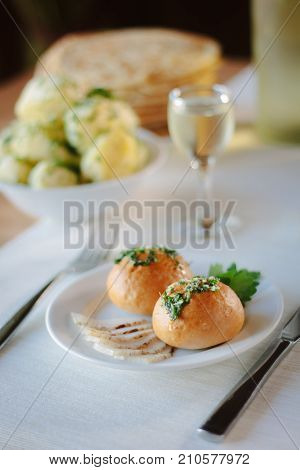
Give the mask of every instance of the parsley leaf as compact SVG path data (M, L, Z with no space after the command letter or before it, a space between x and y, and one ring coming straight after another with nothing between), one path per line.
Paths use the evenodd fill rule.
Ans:
M91 90L90 90L87 95L88 98L96 96L101 96L105 98L113 99L114 97L113 93L109 90L104 88L95 88Z
M232 263L225 272L221 264L215 264L210 266L209 274L218 277L220 281L232 288L238 296L243 304L251 300L252 296L256 293L259 283L261 274L255 271L249 271L245 269L238 270L236 264Z
M210 266L209 275L212 276L218 276L223 272L223 268L222 264L220 264L216 263L216 264Z

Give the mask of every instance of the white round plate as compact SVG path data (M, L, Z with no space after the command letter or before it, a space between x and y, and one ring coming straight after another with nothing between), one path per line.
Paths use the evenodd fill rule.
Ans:
M111 368L134 370L176 370L200 367L228 359L248 350L264 340L275 328L282 316L283 310L283 300L280 292L275 286L265 279L261 281L257 293L246 306L246 322L241 332L231 342L203 350L176 350L172 358L156 363L137 363L125 360L116 359L101 353L93 349L92 344L84 340L83 335L79 334L79 327L74 324L71 317L71 312L83 313L89 303L105 293L107 275L112 266L110 262L92 271L79 276L75 279L64 284L47 309L46 318L47 329L56 343L69 352L80 357ZM133 320L143 316L125 313L107 300L93 318L101 320L114 319L129 319ZM201 259L201 271L197 269L197 263L193 261L193 272L205 274L208 270L208 266L204 267Z

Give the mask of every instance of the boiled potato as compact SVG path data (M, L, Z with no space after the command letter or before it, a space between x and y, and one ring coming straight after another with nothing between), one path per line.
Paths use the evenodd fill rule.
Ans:
M15 157L11 155L5 155L0 158L0 181L8 183L20 183L25 184L27 183L29 174L33 166L27 161L22 160Z
M50 122L46 125L40 127L50 139L55 141L62 142L67 142L64 129L64 124L62 120L58 119Z
M70 162L75 164L78 158L68 147L61 142L51 139L45 129L31 123L19 123L15 128L10 143L10 149L12 154L20 158L33 162L37 162L48 159L53 159Z
M0 159L2 155L10 154L11 150L11 144L16 126L17 125L16 121L12 121L11 123L0 132Z
M148 154L147 148L133 135L129 132L122 128L115 128L115 129L97 138L94 145L83 155L81 162L81 171L84 179L91 181L99 181L111 179L128 175L136 171L144 166L146 162Z
M77 86L73 83L63 78L59 77L39 76L31 79L24 88L15 106L15 113L18 119L35 123L44 126L48 126L52 124L55 126L62 122L63 115L68 108L79 98L79 92Z
M66 112L64 121L66 137L73 147L80 153L85 153L89 148L93 146L93 140L98 137L101 133L107 132L116 127L122 126L126 129L133 131L138 125L138 117L132 109L127 103L111 98L96 95L85 99L80 102L73 107L73 111L69 110Z
M46 188L59 187L70 186L78 184L78 175L68 167L62 165L52 161L42 161L37 164L32 170L29 176L29 183L33 188L40 189Z

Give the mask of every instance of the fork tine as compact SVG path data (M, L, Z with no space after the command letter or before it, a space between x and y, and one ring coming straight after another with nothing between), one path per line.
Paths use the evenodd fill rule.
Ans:
M109 250L101 251L103 250L98 249L96 250L84 250L84 251L78 260L74 263L72 267L73 271L80 272L86 271L95 267L102 261L105 261L106 257L107 259L109 255Z
M81 272L86 271L95 267L102 261L108 258L110 250L114 245L114 241L107 249L102 249L99 247L95 247L94 243L92 248L89 248L91 240L94 242L95 233L96 233L96 228L93 221L90 221L88 225L87 239L86 240L85 246L81 251L75 260L71 263L67 269L67 271L74 272Z

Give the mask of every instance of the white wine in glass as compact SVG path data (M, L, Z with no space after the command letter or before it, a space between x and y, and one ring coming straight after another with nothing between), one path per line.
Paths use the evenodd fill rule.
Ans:
M172 90L169 95L168 116L168 126L171 137L176 147L190 158L192 168L198 169L203 181L203 198L207 203L209 213L206 213L202 220L202 225L205 229L209 229L216 220L213 212L211 186L211 169L215 160L215 156L224 149L230 140L234 129L234 121L232 103L228 89L222 85L203 86L201 85L192 85Z

